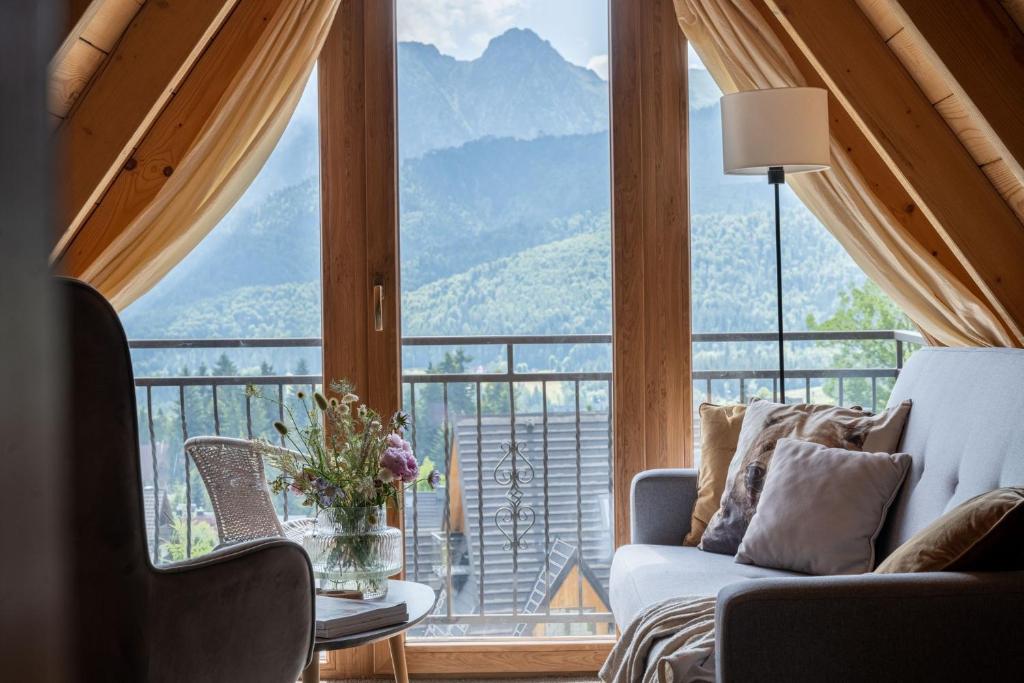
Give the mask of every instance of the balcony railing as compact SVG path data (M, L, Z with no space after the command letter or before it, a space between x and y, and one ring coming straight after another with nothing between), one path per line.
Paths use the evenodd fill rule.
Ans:
M445 474L444 484L434 491L421 487L405 497L407 576L432 585L440 596L437 608L415 635L428 637L604 634L613 628L607 606L607 577L613 548L611 335L561 336L423 337L403 339L403 404L411 419L410 439L420 459L428 459ZM229 375L137 377L148 525L154 562L207 552L214 541L208 499L180 444L198 434L272 438L271 421L282 417L244 395L246 384L258 384L284 403L300 388L317 387L323 380L318 374ZM793 369L787 369L786 400L825 401L879 409L884 403L907 354L924 341L914 333L898 331L796 332L785 335ZM773 333L694 334L695 359L709 368L693 372L695 401L746 401L755 396L778 399L778 371L771 368ZM250 339L246 340L132 341L133 351L180 353L228 349L261 350L320 347L318 339ZM888 358L876 367L828 367L834 347L870 350L847 355L854 361ZM283 493L275 502L282 517L309 514ZM741 354L747 367L730 367Z

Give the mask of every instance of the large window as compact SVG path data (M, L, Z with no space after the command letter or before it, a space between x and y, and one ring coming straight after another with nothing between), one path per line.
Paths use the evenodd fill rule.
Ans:
M446 474L438 491L422 488L406 498L407 576L431 584L440 596L436 611L415 635L433 637L594 635L612 632L606 587L612 550L611 477L611 306L608 9L605 0L542 1L474 0L440 3L417 0L398 0L398 147L404 404L414 421L413 439L417 453Z
M271 423L280 416L276 405L245 397L244 385L255 380L270 398L292 400L297 389L321 380L320 196L317 88L314 70L289 125L262 170L238 202L203 241L156 286L123 312L121 318L131 343L137 386L144 494L153 561L176 560L210 551L217 541L211 504L193 463L184 456L183 443L188 436L213 435L274 438ZM282 517L307 513L283 494L275 502Z

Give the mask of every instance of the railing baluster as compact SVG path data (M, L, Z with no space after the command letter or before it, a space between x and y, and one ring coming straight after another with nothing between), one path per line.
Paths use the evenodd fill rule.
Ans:
M186 507L186 557L191 559L192 539L192 521L191 498L190 465L187 452L183 448L185 481ZM179 386L179 401L180 415L183 443L189 439L187 424L184 386Z
M550 554L551 550L550 529L550 504L549 481L550 470L549 455L549 426L547 388L547 382L542 382L542 445L543 451L542 460L543 482L544 547L544 562L545 596L550 597ZM545 613L550 615L550 599L545 599Z
M839 375L838 380L838 403L839 407L843 407L845 402L844 383L844 377Z
M419 581L419 527L417 497L417 490L418 486L413 486L413 507L412 511L413 529L413 571L414 581ZM410 431L411 445L414 453L417 453L417 430L415 384L410 382L410 401L409 405L410 411Z
M448 382L442 383L443 391L443 422L444 454L446 477L446 486L445 517L447 521L445 525L446 585L446 613L449 618L453 615L453 591L452 568L453 560L451 550L451 535L452 521L451 514L452 456L449 437L449 413Z
M705 390L706 401L713 404L712 387L712 383L710 378L706 379L706 383Z
M284 384L282 382L277 384L278 394L278 405L279 421L284 422L285 417L284 404ZM283 504L283 515L284 521L288 521L289 517L289 505L288 490L286 487L282 494ZM279 435L280 447L286 447L285 438L283 434Z
M877 377L873 376L871 378L871 392L872 408L872 412L877 412Z
M577 558L578 566L577 577L578 611L582 615L583 605L583 586L582 582L583 552L582 497L582 452L581 429L580 394L580 381L576 379L574 396L575 408L575 436L576 458L576 502L577 522L576 526L577 540Z
M485 550L484 519L483 452L482 429L482 395L481 384L478 380L475 384L476 412L477 496L479 560L478 564L479 584L479 615L486 615L485 598Z
M805 403L811 403L811 383L809 377L805 377Z
M739 380L739 400L740 404L746 404L746 392L745 381L742 377Z
M212 391L212 399L214 422L215 435L220 436L221 432L220 420L218 402L218 392L216 383L211 385Z
M152 387L146 387L147 415L148 432L150 445L153 476L154 504L154 536L152 540L153 544L153 560L154 564L158 562L159 556L160 512L161 502L159 484L157 451L153 418Z
M516 416L515 387L512 377L515 369L513 344L509 343L506 347L506 370L508 374L508 389L510 413L510 456L511 486L516 486L518 478L518 443L516 431ZM516 615L518 611L518 555L519 547L518 524L518 508L513 505L511 513L512 536L510 545L512 553L512 614Z
M246 393L245 400L246 426L247 438L251 440L253 439L253 429L251 407L251 397Z

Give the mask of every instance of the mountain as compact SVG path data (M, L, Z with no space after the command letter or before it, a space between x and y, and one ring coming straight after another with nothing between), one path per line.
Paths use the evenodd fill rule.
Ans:
M545 135L579 134L606 130L608 125L608 85L594 72L566 61L551 45L529 29L510 29L490 42L479 58L463 62L441 53L432 45L408 42L398 45L398 66L399 154L402 159L418 157L432 150L458 146L466 142L489 136L530 139Z

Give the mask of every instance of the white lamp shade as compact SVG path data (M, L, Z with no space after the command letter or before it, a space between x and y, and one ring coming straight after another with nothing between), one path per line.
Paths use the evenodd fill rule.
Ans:
M724 170L726 174L753 175L766 175L770 167L781 167L787 174L826 170L830 165L827 93L825 89L806 87L793 87L739 92L721 97Z

